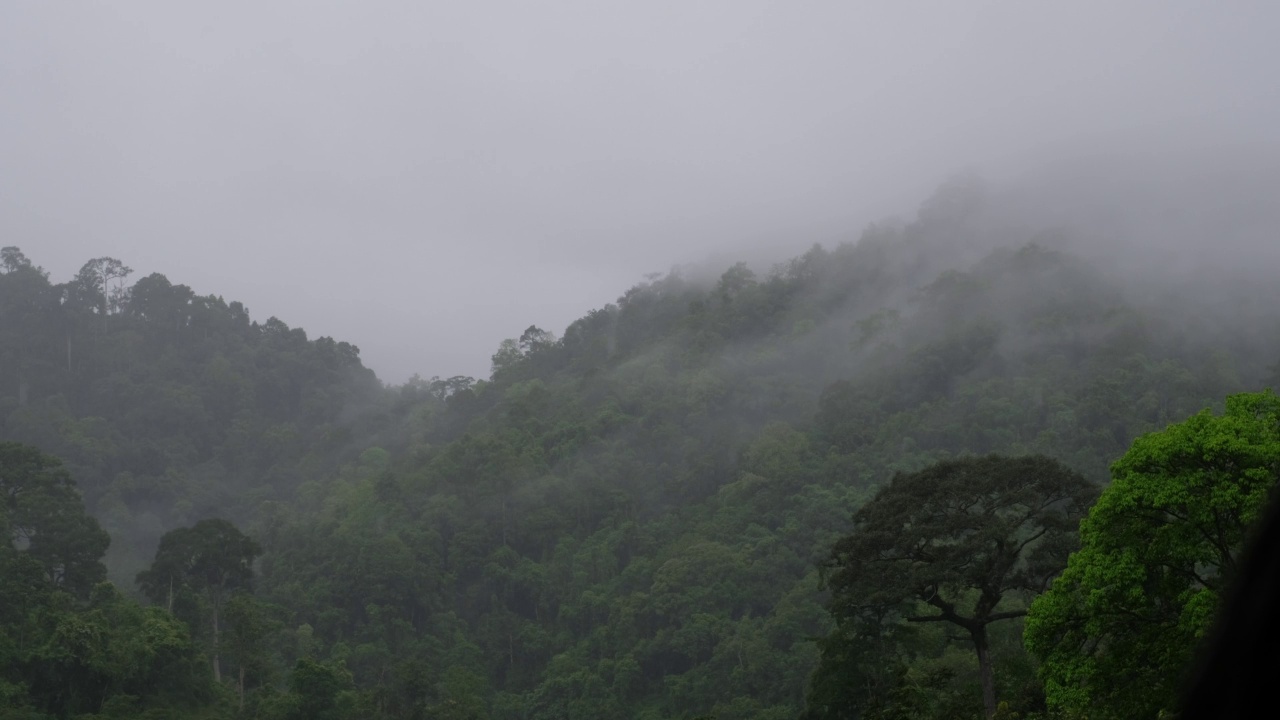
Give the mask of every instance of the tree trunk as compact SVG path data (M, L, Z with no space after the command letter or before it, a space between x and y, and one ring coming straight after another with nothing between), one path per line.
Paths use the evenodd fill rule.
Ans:
M985 624L979 624L970 629L971 635L978 658L985 714L989 718L995 715L997 708L993 671Z
M505 548L507 545L507 498L505 493L504 493L501 504L501 515L502 537L502 542Z
M220 684L221 680L219 650L219 628L218 607L217 602L213 603L212 620L213 639L212 654L212 663L215 681Z
M245 669L242 662L239 667L238 689L239 699L239 710L243 713L244 706L245 684Z

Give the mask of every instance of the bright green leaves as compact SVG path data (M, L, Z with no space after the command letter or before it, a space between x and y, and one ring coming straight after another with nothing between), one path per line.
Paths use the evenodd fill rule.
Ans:
M1081 525L1082 549L1071 557L1067 571L1033 604L1026 628L1026 646L1043 660L1041 672L1051 706L1106 719L1151 716L1170 706L1198 638L1209 625L1223 585L1234 568L1248 525L1263 508L1280 472L1280 398L1267 392L1229 397L1224 415L1202 412L1184 422L1137 439L1127 454L1112 466L1113 482Z

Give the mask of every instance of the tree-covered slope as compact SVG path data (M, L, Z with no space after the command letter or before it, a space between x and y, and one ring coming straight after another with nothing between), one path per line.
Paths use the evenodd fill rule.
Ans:
M55 285L15 248L6 248L0 288L0 436L31 444L63 459L84 491L87 505L114 537L112 558L120 577L130 578L149 557L163 531L215 513L246 517L263 501L288 499L300 482L351 456L353 420L378 401L382 385L361 365L356 347L327 338L309 340L302 329L291 329L277 318L255 323L241 304L198 295L156 273L126 287L129 269L110 257L91 260L72 281Z
M355 348L272 321L253 323L244 309L150 276L132 286L89 272L58 286L10 252L0 281L2 438L28 442L65 459L114 544L113 577L126 580L149 562L161 533L212 515L232 519L261 545L256 595L275 609L266 670L249 677L251 707L266 703L299 659L343 670L367 717L640 718L715 716L722 719L798 717L828 622L817 570L859 506L892 475L965 454L1046 454L1100 483L1134 438L1265 383L1277 353L1278 312L1259 321L1204 307L1147 277L1132 283L1076 255L1058 236L985 231L964 188L946 188L908 225L869 229L858 242L810 251L763 273L739 264L710 279L679 272L642 284L570 325L559 338L536 328L498 346L490 379L432 379L384 389L359 362ZM959 684L977 684L976 663L947 650L941 636L933 651ZM1015 628L991 641L1000 663L1027 665Z

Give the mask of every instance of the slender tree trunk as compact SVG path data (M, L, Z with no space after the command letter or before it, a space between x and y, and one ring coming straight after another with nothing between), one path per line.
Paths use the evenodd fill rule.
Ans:
M213 643L212 654L212 663L215 681L221 683L221 678L219 650L219 631L218 604L213 602L212 617Z
M985 714L989 718L995 715L997 707L993 670L985 624L976 625L970 629L971 635L978 658Z
M239 667L238 689L239 699L239 710L243 713L244 706L245 684L245 669L242 662Z

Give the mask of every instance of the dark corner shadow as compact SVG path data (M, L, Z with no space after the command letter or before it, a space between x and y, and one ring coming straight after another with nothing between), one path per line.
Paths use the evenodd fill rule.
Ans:
M1258 717L1258 710L1274 703L1275 683L1280 676L1280 491L1274 491L1268 507L1242 557L1237 576L1231 584L1214 625L1204 643L1189 677L1178 720L1201 720Z

